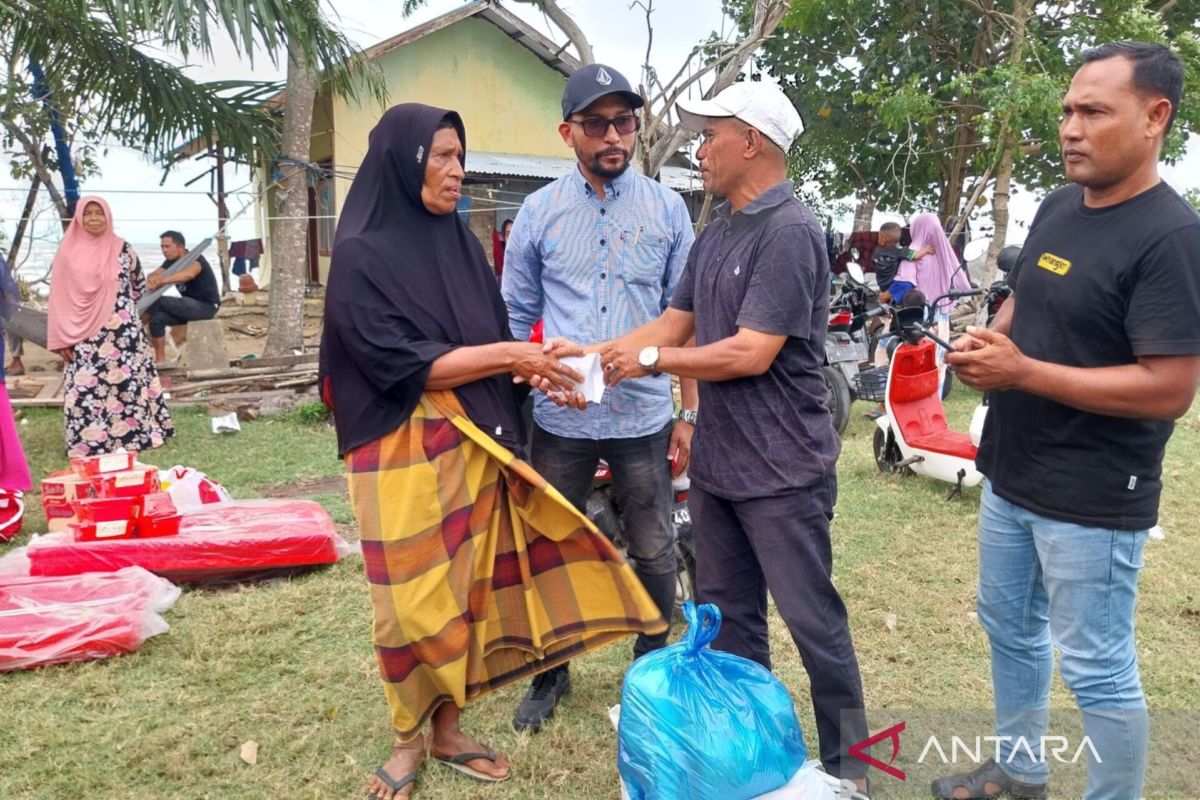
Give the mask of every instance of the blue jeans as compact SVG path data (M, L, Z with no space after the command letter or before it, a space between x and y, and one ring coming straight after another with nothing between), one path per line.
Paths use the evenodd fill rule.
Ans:
M1048 781L1050 765L1016 744L1022 736L1036 756L1046 731L1055 646L1060 650L1060 673L1082 712L1085 732L1100 759L1089 754L1086 800L1140 798L1146 769L1149 721L1139 673L1133 632L1138 575L1148 532L1107 530L1058 521L1035 514L994 495L989 481L982 494L979 528L980 572L978 596L978 617L990 640L997 737L1002 737L1000 767L1016 780L1038 784Z

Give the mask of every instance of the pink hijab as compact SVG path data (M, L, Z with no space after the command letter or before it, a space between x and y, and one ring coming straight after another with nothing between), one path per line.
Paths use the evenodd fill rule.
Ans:
M77 202L76 211L53 261L48 314L48 349L55 350L71 347L94 336L108 320L115 309L120 267L118 259L125 242L113 232L113 218L107 202L98 196L85 196ZM108 225L106 231L99 235L88 234L83 225L84 210L93 202L103 209Z
M926 297L930 303L951 289L971 289L970 284L946 235L936 214L926 213L914 217L910 223L912 241L909 246L911 250L918 251L927 246L933 247L935 252L915 262L906 260L902 261L896 276L896 280L913 283ZM955 303L943 301L943 310L950 308Z

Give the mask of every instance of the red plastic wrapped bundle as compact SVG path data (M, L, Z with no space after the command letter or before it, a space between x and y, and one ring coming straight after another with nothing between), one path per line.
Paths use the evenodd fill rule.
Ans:
M294 568L334 563L349 547L336 533L329 515L316 502L291 500L248 500L220 503L181 513L179 535L160 538L83 542L74 542L68 534L50 534L36 538L27 546L31 574L45 576L113 571L128 566L139 566L176 582L204 582L247 579Z
M99 659L134 651L149 637L166 631L168 626L159 614L171 606L179 596L179 589L168 581L135 567L108 573L60 577L0 577L0 672L82 660Z

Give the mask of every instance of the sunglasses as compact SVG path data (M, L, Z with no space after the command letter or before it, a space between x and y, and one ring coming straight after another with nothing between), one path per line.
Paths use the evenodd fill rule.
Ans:
M640 130L640 118L635 115L625 115L610 119L599 117L588 118L584 120L569 120L570 122L581 126L585 135L590 138L603 138L607 133L609 126L613 126L619 135L627 135Z

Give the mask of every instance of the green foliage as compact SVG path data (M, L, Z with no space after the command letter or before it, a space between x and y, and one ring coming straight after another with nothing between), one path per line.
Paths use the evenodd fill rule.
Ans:
M867 0L796 0L776 35L765 47L759 63L780 82L803 115L807 129L790 157L793 176L800 183L815 183L826 200L854 196L902 212L934 207L946 214L957 213L969 184L998 161L1007 135L1015 146L1014 181L1033 190L1048 188L1062 181L1057 131L1061 100L1084 49L1108 40L1133 39L1169 43L1183 59L1189 73L1176 130L1168 141L1167 158L1180 155L1188 131L1200 131L1200 46L1195 25L1200 2L1192 0L1145 5L1139 0L1092 0L1031 5L1029 0L938 0L926 2ZM1013 62L1013 13L1030 8L1021 59ZM728 13L744 26L753 0L730 0Z
M174 49L185 55L211 56L213 35L229 35L241 56L266 56L276 62L294 46L322 70L333 91L348 96L367 92L381 100L386 97L381 80L357 55L349 40L325 18L313 0L6 0L0 3L0 48L7 54L4 97L11 103L28 94L28 79L23 70L28 57L44 66L55 103L71 134L83 129L165 156L181 141L216 134L233 157L253 162L257 145L271 150L276 137L275 121L261 103L281 88L279 83L259 81L197 82L182 68L153 54L150 47ZM0 108L4 120L18 120L32 140L45 125L44 113L27 104Z
M297 420L302 423L308 425L328 424L331 419L331 410L322 402L317 401L303 404L297 407L292 413Z

